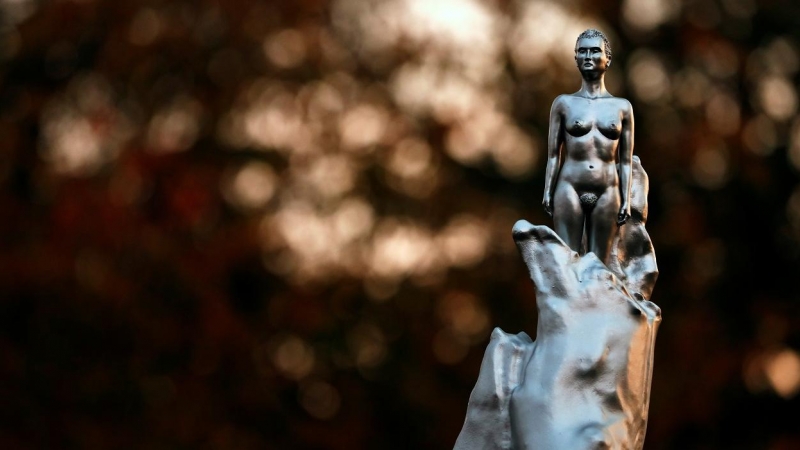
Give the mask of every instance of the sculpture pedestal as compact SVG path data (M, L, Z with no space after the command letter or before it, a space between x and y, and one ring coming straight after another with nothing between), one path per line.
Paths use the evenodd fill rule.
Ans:
M661 320L660 309L640 293L629 294L628 286L648 285L647 296L653 285L641 280L656 277L651 273L635 273L629 277L617 268L616 275L592 253L582 256L573 251L549 228L518 221L512 233L536 287L539 315L536 340L532 342L528 334L509 335L496 327L485 354L477 383L470 397L465 423L456 443L455 449L532 449L543 450L642 449L645 435L656 331ZM625 284L619 277L630 279Z

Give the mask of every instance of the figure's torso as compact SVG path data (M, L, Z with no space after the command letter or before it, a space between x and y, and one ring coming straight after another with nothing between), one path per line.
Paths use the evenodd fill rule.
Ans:
M625 114L628 109L628 104L626 100L614 97L605 97L592 99L573 95L564 95L558 100L562 102L560 110L563 133L563 162L560 172L559 179L586 190L601 190L618 184L616 165L617 154L623 132L623 125L626 120Z

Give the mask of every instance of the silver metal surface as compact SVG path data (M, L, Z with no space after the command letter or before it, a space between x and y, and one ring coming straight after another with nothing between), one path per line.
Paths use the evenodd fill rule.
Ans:
M602 79L612 56L604 35L588 29L576 41L576 62L584 80L580 92L557 98L551 111L550 149L543 206L553 217L555 230L518 220L512 233L534 284L539 315L535 342L526 333L508 334L497 328L493 331L455 448L460 450L483 449L531 449L543 450L642 449L647 421L655 339L661 316L660 308L649 301L658 273L653 245L646 230L648 178L638 157L633 156L633 113L627 100L615 98L606 92Z
M486 352L476 385L470 397L466 420L454 448L461 449L642 449L646 427L655 338L660 318L660 309L652 301L635 299L623 282L592 253L581 256L572 250L550 228L519 221L514 227L513 234L536 288L539 316L536 341L531 341L527 334L510 335L496 327Z

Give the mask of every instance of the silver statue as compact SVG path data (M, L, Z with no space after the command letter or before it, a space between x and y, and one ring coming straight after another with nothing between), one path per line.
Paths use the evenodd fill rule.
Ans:
M551 107L548 146L548 159L543 204L546 211L553 216L555 232L574 250L581 253L585 227L586 247L608 265L612 244L618 225L625 223L630 216L634 122L632 107L627 100L613 96L606 90L604 82L605 74L612 61L612 53L607 38L598 30L587 30L578 37L575 48L575 60L582 77L581 89L574 93L557 97Z
M644 225L647 219L648 178L638 158L633 156L633 113L628 101L608 95L602 79L612 56L606 37L597 30L587 30L576 39L575 58L583 79L581 88L576 94L559 96L554 102L550 119L549 158L543 205L553 216L555 230L518 220L512 233L534 284L539 317L535 342L525 332L514 335L495 328L468 405L465 422L455 446L459 450L488 449L526 449L547 450L642 449L646 429L655 338L661 318L659 307L649 301L658 273L653 247Z

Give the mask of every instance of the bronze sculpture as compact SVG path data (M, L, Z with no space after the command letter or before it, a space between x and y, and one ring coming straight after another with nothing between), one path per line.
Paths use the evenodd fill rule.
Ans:
M646 229L648 180L639 159L633 156L633 116L629 102L608 95L603 85L603 76L611 55L605 36L594 29L581 33L576 44L576 60L583 79L581 91L555 99L551 113L549 147L550 152L543 205L553 216L556 231L521 220L514 225L513 235L534 284L539 315L535 342L526 333L508 334L497 328L493 331L476 384L469 401L465 422L454 448L459 449L534 449L541 450L642 449L646 429L655 336L661 317L659 308L649 300L658 273L652 244Z
M608 264L616 226L625 223L630 216L631 174L634 128L633 113L629 101L608 94L604 82L605 73L611 62L611 49L606 37L598 30L587 30L577 38L575 48L575 60L582 77L581 89L574 93L557 97L551 107L548 146L548 158L543 205L546 211L553 216L555 232L574 250L582 254L582 243L585 228L586 248ZM619 166L615 165L618 156Z

